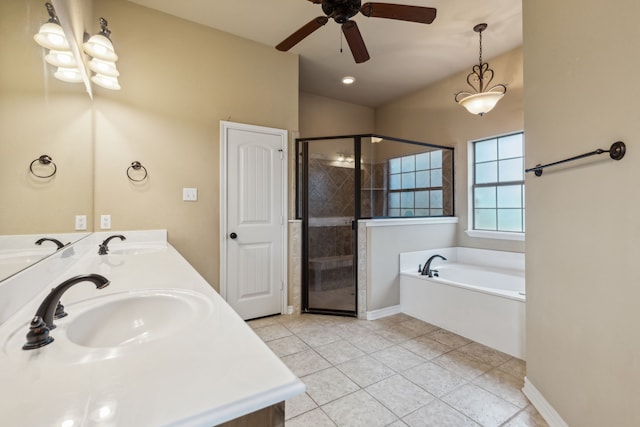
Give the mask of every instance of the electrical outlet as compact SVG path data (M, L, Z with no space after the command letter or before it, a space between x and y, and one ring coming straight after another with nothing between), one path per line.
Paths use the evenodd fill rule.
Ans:
M87 228L87 216L85 215L76 215L75 218L75 230L79 231L88 229Z
M197 201L197 188L183 188L183 201Z
M111 216L109 215L101 215L100 218L100 228L104 230L109 229L111 229Z

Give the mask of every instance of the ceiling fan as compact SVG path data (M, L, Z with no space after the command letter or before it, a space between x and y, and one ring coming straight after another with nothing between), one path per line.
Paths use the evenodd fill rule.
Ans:
M307 0L315 4L321 4L322 9L326 16L320 16L307 23L276 46L279 51L287 51L315 31L326 24L330 18L342 26L342 31L349 46L356 63L361 63L371 59L356 22L350 19L359 13L367 17L372 17L392 19L428 24L432 23L436 16L436 8L385 3L369 2L362 5L360 0Z

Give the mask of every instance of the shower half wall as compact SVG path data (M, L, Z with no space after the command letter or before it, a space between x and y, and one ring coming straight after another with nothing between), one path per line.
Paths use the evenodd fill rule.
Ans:
M296 143L297 155L297 217L302 220L302 312L350 315L355 316L358 312L357 266L358 258L357 220L372 219L454 216L453 195L453 148L374 135L344 136L297 139Z

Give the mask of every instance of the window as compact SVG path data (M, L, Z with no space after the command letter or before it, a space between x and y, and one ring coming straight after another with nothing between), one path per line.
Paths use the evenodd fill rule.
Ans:
M443 185L442 150L433 151L389 159L388 168L388 216L395 217L420 216L443 216Z
M524 190L524 139L523 132L474 142L473 143L473 230L524 233L525 215Z

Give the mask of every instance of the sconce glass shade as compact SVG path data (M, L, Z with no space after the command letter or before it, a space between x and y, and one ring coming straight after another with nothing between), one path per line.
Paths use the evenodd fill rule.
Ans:
M94 58L100 59L100 60L113 62L117 61L118 57L114 49L112 42L105 36L101 34L95 34L85 43L83 44L83 48L86 53Z
M62 28L59 24L52 22L47 22L41 26L39 32L34 37L34 39L39 45L48 49L57 50L71 50Z
M67 82L74 83L78 83L83 81L83 77L78 68L74 68L58 67L58 68L54 75L58 79Z
M89 68L97 74L101 74L105 76L114 77L118 77L120 74L116 67L115 63L110 61L104 61L99 59L93 58L89 63Z
M77 62L71 51L66 51L52 50L45 56L45 60L50 64L58 67L71 68L77 67Z
M97 74L91 77L91 81L97 85L107 89L114 90L120 90L121 88L118 81L117 77L106 76L101 74Z
M500 99L504 96L504 92L490 91L481 93L469 95L459 100L459 104L466 108L468 112L481 116L494 108Z

